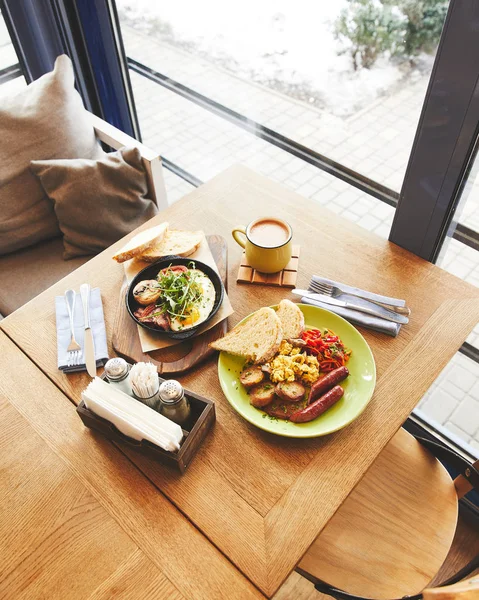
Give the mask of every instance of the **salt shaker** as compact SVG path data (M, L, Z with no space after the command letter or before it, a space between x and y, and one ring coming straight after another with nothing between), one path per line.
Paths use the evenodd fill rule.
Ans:
M181 425L187 421L191 412L190 404L180 383L175 380L165 380L160 386L159 391L159 395L161 403L161 407L160 412L167 418Z
M105 374L109 382L123 392L132 397L132 388L130 378L130 366L124 359L117 357L108 360L104 368Z

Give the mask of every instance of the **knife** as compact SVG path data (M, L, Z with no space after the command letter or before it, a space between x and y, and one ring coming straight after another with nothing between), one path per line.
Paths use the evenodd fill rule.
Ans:
M84 317L84 324L85 328L84 335L84 354L85 362L88 374L93 378L96 377L97 372L96 365L95 354L92 330L91 331L89 306L90 302L90 284L82 284L80 287L80 291L82 302Z
M293 289L292 293L314 300L328 304L358 311L385 319L396 323L405 324L409 322L409 318L391 311L384 309L380 312L372 308L340 300L324 295L311 292L307 290L299 289Z

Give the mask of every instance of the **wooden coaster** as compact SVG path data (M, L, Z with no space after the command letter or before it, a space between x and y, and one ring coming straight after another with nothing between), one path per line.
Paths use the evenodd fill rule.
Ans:
M237 278L237 283L242 283L268 285L280 287L294 288L296 285L299 263L300 245L293 245L292 250L292 257L290 261L287 265L284 270L276 273L268 274L262 273L252 268L246 260L245 253L243 252Z

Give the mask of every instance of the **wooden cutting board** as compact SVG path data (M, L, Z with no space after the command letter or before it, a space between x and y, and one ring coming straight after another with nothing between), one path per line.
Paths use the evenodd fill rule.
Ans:
M180 373L186 371L215 353L207 344L227 333L227 318L203 334L169 348L154 351L147 354L142 351L136 323L132 319L127 312L125 304L125 296L128 285L125 277L120 293L114 324L112 344L117 355L122 357L129 362L152 362L157 368L160 374ZM207 240L226 291L227 289L227 245L225 240L222 236L214 235L208 235Z

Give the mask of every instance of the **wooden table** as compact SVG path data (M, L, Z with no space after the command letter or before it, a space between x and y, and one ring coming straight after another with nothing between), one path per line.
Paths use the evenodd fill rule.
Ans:
M273 287L235 285L241 250L228 235L234 225L245 224L259 215L277 215L292 223L295 243L301 244L300 272L297 287L307 287L310 276L315 273L380 293L406 299L412 310L411 321L396 338L362 330L375 355L378 379L375 394L367 409L352 425L332 435L314 440L288 440L262 432L243 420L232 409L221 392L216 373L216 361L211 360L180 379L185 386L216 400L217 423L184 477L125 448L121 450L176 507L267 596L271 597L302 557L306 550L385 446L479 320L479 291L427 262L337 216L314 203L242 167L232 167L175 204L154 221L168 220L173 228L203 229L206 234L221 233L229 240L229 294L236 312L230 319L230 326L261 306L274 304L284 297L292 297L288 291ZM65 376L56 369L54 297L85 282L101 287L109 341L112 336L112 326L124 269L110 259L123 240L98 256L0 323L2 329L75 404L89 379L86 373ZM127 505L134 511L149 511L148 502L141 496L122 501L121 478L115 478L107 488L126 512ZM94 448L101 465L96 467L98 477L103 469L118 471L120 464L97 453L100 442L95 436ZM90 433L84 432L85 448L91 453ZM30 401L30 409L38 411L44 404Z
M108 600L112 598L171 600L224 598L224 588L232 590L232 597L257 599L264 597L165 497L112 443L87 431L77 416L72 403L25 355L4 333L0 332L0 356L9 369L3 369L0 381L1 456L0 485L0 598L31 598Z

